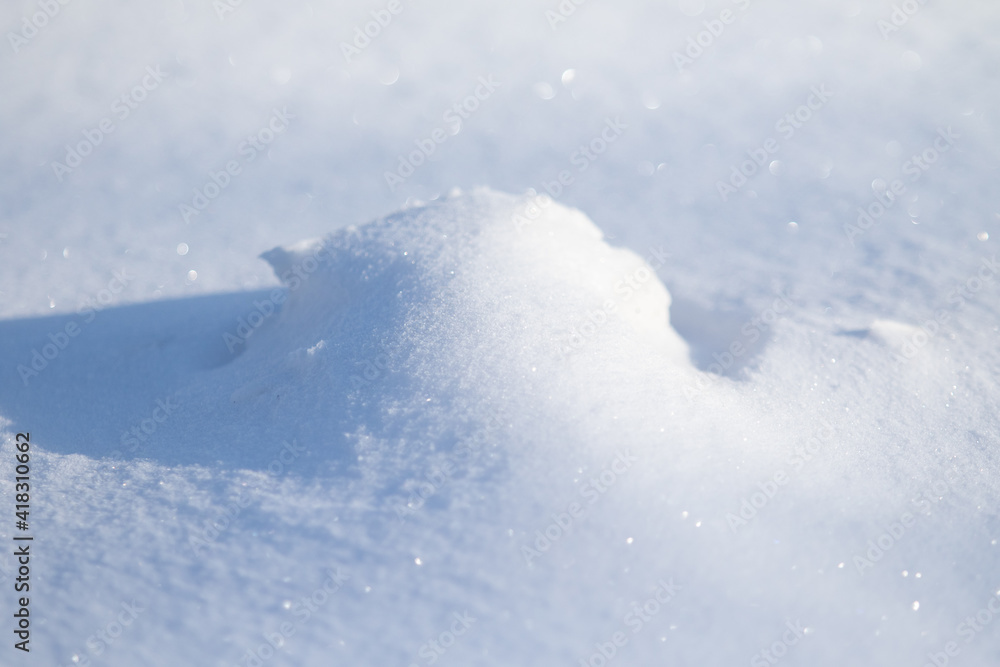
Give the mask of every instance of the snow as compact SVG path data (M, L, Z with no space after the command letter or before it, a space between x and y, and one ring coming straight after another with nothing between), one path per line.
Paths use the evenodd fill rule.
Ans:
M995 665L999 656L997 555L998 237L995 40L1000 13L992 4L814 2L802 7L761 2L435 4L98 2L64 5L24 43L1 51L0 166L0 494L10 513L0 524L4 665L527 665L576 664ZM14 437L30 430L32 445L32 656L13 649ZM0 9L0 25L15 33L46 3L12 2ZM377 34L345 58L343 46L381 16Z

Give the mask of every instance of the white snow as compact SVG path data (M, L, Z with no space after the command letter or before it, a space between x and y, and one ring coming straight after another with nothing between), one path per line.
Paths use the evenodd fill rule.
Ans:
M0 10L7 45L0 54L0 342L0 600L3 665L723 665L994 665L1000 656L998 478L997 138L997 6L909 2L776 4L756 1L467 4L98 2L65 4L23 43L9 39L47 3L10 2ZM31 656L14 649L15 434L32 433ZM381 16L376 36L345 58L343 46Z

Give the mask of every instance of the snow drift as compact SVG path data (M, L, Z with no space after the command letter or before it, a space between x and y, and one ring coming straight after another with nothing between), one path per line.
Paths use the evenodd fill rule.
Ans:
M665 260L610 246L584 214L538 196L510 196L483 189L418 206L264 255L285 286L273 290L107 309L28 386L0 389L7 434L31 429L38 451L42 564L38 651L55 665L100 658L109 664L415 664L599 664L604 661L728 664L782 655L791 664L880 663L922 659L910 638L924 631L943 646L954 635L954 613L977 610L992 598L989 510L997 492L980 477L991 459L974 427L955 418L946 447L922 423L947 408L933 364L900 364L884 322L849 334L800 313L793 292L767 296L750 330L769 333L753 362L730 374L696 369L687 343L670 325L671 299L653 266ZM729 369L744 340L743 328L687 307L685 328L721 342L711 362ZM0 352L11 369L67 317L5 322ZM119 640L100 639L124 605L139 611ZM883 416L877 425L853 417L874 402ZM889 391L898 377L914 389L913 398ZM45 414L53 394L66 398L58 415ZM985 657L991 649L985 640L962 649ZM881 428L898 435L872 449ZM85 417L102 409L110 416L100 424ZM843 412L824 406L836 394ZM851 364L826 363L832 353Z

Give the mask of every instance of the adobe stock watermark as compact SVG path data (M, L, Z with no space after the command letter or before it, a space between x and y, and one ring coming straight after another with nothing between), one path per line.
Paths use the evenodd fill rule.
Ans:
M1000 271L1000 265L995 254L991 259L982 256L979 268L961 284L952 289L947 296L947 303L954 305L954 310L959 311L968 303L974 301L977 294L987 285L993 284L994 278ZM894 370L898 370L905 363L912 361L923 347L930 343L946 323L950 321L951 316L946 309L938 309L932 319L925 320L901 345L899 354L893 353Z
M396 505L395 510L398 520L402 522L422 509L428 500L442 490L453 478L463 464L468 462L476 451L489 440L489 434L502 427L506 421L500 412L490 409L489 416L485 428L475 433L472 437L463 439L441 464L425 472L423 480L418 481L410 493L406 503Z
M29 365L19 364L16 368L24 386L28 386L31 379L37 376L49 366L72 341L76 337L83 331L83 327L92 322L100 310L114 302L116 296L120 294L135 277L129 275L125 268L118 272L113 272L113 276L105 288L99 291L96 296L87 297L79 306L77 312L81 319L68 321L62 329L48 335L49 342L42 345L41 351L32 347Z
M361 25L355 26L353 33L353 39L351 43L341 41L340 46L341 52L348 64L352 63L352 58L357 58L392 22L394 18L402 12L403 6L400 0L389 0L385 8L370 11L373 20Z
M976 296L986 284L992 283L994 279L1000 272L1000 265L997 261L997 257L995 253L992 258L982 257L978 269L961 284L955 286L949 293L947 297L947 303L954 304L955 310L960 310L969 302L974 301Z
M385 171L384 176L391 193L403 183L436 152L438 146L445 143L450 137L458 134L461 130L463 120L468 120L480 107L502 84L494 80L492 74L478 77L478 84L471 94L450 106L442 115L443 121L449 125L450 129L434 128L426 138L413 140L417 148L406 155L398 155L398 165L395 171Z
M224 21L228 15L234 13L237 9L243 5L244 0L213 0L212 5L220 22Z
M121 602L121 610L115 618L87 639L86 644L89 650L96 656L100 656L113 645L145 610L144 606L133 598L130 603Z
M269 318L279 312L281 305L287 300L287 294L280 288L276 288L271 291L268 299L261 301L253 300L254 309L245 316L237 318L237 324L233 333L228 331L222 333L222 339L231 355L235 353L238 346L244 345L253 333Z
M238 158L229 160L219 171L209 170L209 178L201 187L194 187L192 201L178 204L178 211L183 221L188 224L192 217L199 215L230 185L235 177L241 174L244 167L251 162L273 142L277 136L285 132L289 126L289 120L296 117L287 111L287 107L283 107L280 111L275 107L265 126L246 138L237 148L238 155L243 156L242 161Z
M746 497L741 498L740 508L735 512L728 512L725 518L730 529L735 535L740 528L747 525L757 517L759 513L776 495L780 487L785 486L790 480L790 473L783 468L778 470L769 479L756 483L759 490ZM822 425L804 444L796 446L794 453L787 458L786 463L793 474L801 471L821 450L824 446L830 444L834 435L833 426L824 419Z
M671 578L669 582L660 578L653 590L652 595L641 604L634 602L630 611L625 614L622 620L622 625L630 628L633 636L641 632L644 627L670 603L681 589ZM586 658L581 658L579 662L580 667L606 667L622 648L628 644L630 637L622 630L618 630L612 634L608 641L595 643L595 650Z
M769 667L776 664L787 655L790 649L798 644L801 639L808 633L808 629L804 628L799 620L794 623L786 621L786 629L780 639L773 641L769 647L762 649L752 657L750 661L751 667Z
M13 51L16 54L44 29L49 23L53 19L61 12L63 7L69 4L71 0L36 0L42 11L33 13L30 18L22 16L19 33L8 31L7 36Z
M552 521L543 529L536 530L533 547L523 543L520 550L527 565L531 566L533 560L538 558L569 532L574 522L586 515L586 508L582 503L574 501L569 504L564 512L550 514ZM591 505L597 502L639 459L626 450L617 450L615 458L596 476L583 483L579 488L579 495Z
M880 19L876 22L876 26L879 30L884 40L887 40L892 33L897 32L911 20L929 0L904 0L901 4L892 4L892 11L887 19Z
M390 366L395 360L397 351L383 348L371 358L355 362L355 366L360 368L360 373L354 373L349 378L352 390L357 391L369 387L384 377L390 370Z
M209 547L215 543L221 534L225 532L253 502L260 489L251 483L246 485L246 491L240 489L239 493L222 508L216 508L218 517L204 519L200 527L190 529L187 547L199 558L205 555ZM284 474L286 467L307 451L306 447L298 445L297 441L293 439L291 443L284 441L278 453L267 466L268 477L276 478Z
M121 609L112 620L97 630L86 639L85 644L89 653L96 657L101 657L113 647L146 609L144 603L133 598L130 602L121 601L120 605ZM85 652L81 651L72 656L71 662L64 667L90 667L95 664Z
M577 318L583 322L570 327L566 346L559 342L557 348L560 358L564 359L570 354L583 348L611 318L617 311L618 303L616 299L607 299L596 309L587 311ZM661 246L654 248L650 246L650 253L643 264L630 273L625 274L614 286L614 291L623 304L628 302L633 295L641 290L656 275L656 271L666 263L669 256Z
M704 54L705 50L715 44L717 39L725 32L726 26L733 24L736 20L737 16L732 9L722 9L718 19L707 20L702 22L705 29L688 38L686 46L682 51L674 51L672 56L679 73L683 73L685 67L689 67ZM734 4L742 11L747 10L751 4L750 0L732 0Z
M957 625L954 632L965 641L965 644L969 644L990 625L996 616L1000 615L1000 590L997 590L989 599L974 615L970 615ZM961 647L955 640L948 640L940 651L927 652L928 661L922 667L945 667L950 663L951 659L958 656L961 652Z
M545 17L554 33L560 24L565 22L576 12L578 7L582 6L588 0L561 0L554 10L550 9L545 11Z
M779 319L789 314L794 307L790 295L779 294L770 306L743 324L740 330L741 336L733 340L725 350L713 353L714 362L708 366L708 373L699 373L693 384L685 385L683 392L689 403L709 387L720 379L723 373L727 370L755 344Z
M279 276L285 288L274 288L266 299L262 301L254 300L253 304L254 308L244 317L239 317L234 332L224 331L221 338L231 354L235 353L237 346L244 345L253 333L257 330L270 318L279 312L281 306L287 299L289 294L296 291L307 282L313 273L319 269L321 265L332 259L328 240L324 239L313 248L311 252L300 259Z
M916 523L917 516L931 514L932 505L942 501L950 491L949 483L939 479L934 481L915 498L911 499L911 503L916 508L917 514L905 511L900 514L898 521L891 522L877 538L867 541L868 549L862 554L853 555L852 561L858 573L863 576L866 569L870 569L886 555Z
M62 162L54 161L51 164L53 171L59 182L63 182L63 177L69 174L83 163L84 159L93 153L116 128L115 121L109 117L104 117L92 128L87 128L81 131L84 139L73 145L65 144L66 152ZM167 75L161 70L159 65L145 67L145 74L138 83L115 100L110 106L110 110L119 122L125 121L148 97L150 93L157 89Z
M427 665L433 664L455 645L459 638L466 634L476 621L466 609L460 615L457 611L452 613L452 620L448 629L443 631L436 637L422 644L417 653ZM409 667L419 667L418 663L410 663Z
M731 167L729 182L717 181L716 187L722 201L726 202L731 195L735 194L770 161L769 157L780 150L780 142L769 136L760 147L746 151L750 159ZM810 93L806 98L804 103L791 112L785 114L776 121L774 125L776 131L780 133L784 140L788 140L812 118L816 112L822 109L834 94L823 84L810 87Z
M530 224L539 218L544 210L550 206L568 187L574 184L575 178L570 170L561 170L555 179L549 181L543 180L541 188L535 191L544 190L547 194L539 194L528 199L526 203L512 214L511 219L518 233L526 225ZM568 159L569 163L576 168L578 173L583 173L620 138L629 126L623 122L620 115L612 119L607 117L601 131L587 142L578 146Z
M883 215L893 207L898 198L906 192L906 187L903 181L897 178L887 185L879 178L872 184L875 191L874 200L864 207L859 207L856 224L844 223L843 230L853 247L855 237L861 236L878 223ZM937 136L932 143L918 154L913 155L901 165L902 174L909 176L910 183L918 181L943 154L947 153L961 136L953 131L951 126L937 129Z
M180 406L174 400L178 394L174 393L164 399L157 399L149 417L142 420L130 429L123 432L120 439L120 445L121 449L111 452L110 457L115 458L121 458L125 452L133 453L152 436L158 429Z
M287 621L280 623L277 631L262 634L264 642L255 647L247 648L237 663L237 667L260 667L274 656L312 617L324 607L332 596L339 591L350 578L338 565L333 569L326 569L324 582L309 595L301 598L293 604L286 602L286 608L290 610L295 618L295 622Z

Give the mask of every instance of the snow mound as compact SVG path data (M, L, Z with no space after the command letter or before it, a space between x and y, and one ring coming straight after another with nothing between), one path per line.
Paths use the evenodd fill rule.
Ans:
M360 429L382 435L412 430L428 407L458 415L470 405L509 403L516 396L543 396L531 409L559 411L562 405L606 403L602 392L589 391L587 382L562 383L563 373L614 376L630 368L655 367L663 379L693 372L686 343L669 324L670 295L646 261L628 249L611 247L586 215L540 197L515 197L480 188L468 194L456 192L444 200L410 208L362 226L344 228L326 237L263 253L287 289L256 303L235 332L224 334L234 359L185 400L197 405L215 405L219 386L229 382L226 424L256 423L261 432L295 431L315 442L325 442L332 458L348 457L352 444L335 435Z
M521 350L520 361L564 358L594 337L655 353L682 364L687 357L687 345L669 326L670 295L646 262L630 250L608 246L600 230L583 214L541 197L519 198L480 188L467 195L456 192L443 201L406 210L363 226L345 228L321 240L271 250L264 255L289 290L289 303L280 316L281 337L306 345L318 336L334 349L368 328L384 341L415 345L446 321L448 341L475 345L486 359L494 356L501 338L504 346Z

